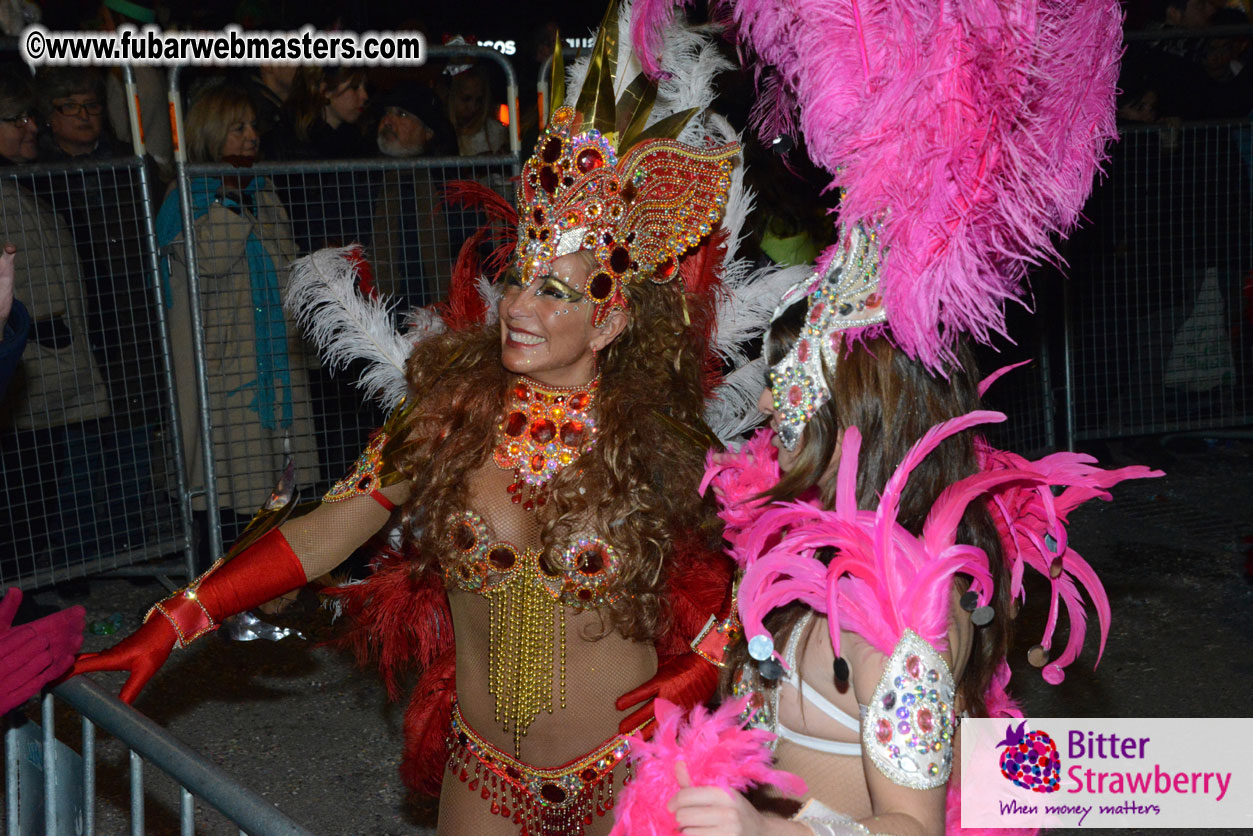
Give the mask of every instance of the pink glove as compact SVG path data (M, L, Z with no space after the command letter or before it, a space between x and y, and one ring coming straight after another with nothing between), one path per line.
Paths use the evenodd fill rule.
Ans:
M82 606L74 606L15 628L10 625L22 599L21 590L11 587L0 604L0 714L8 712L39 692L44 685L58 678L69 669L83 641L85 612Z

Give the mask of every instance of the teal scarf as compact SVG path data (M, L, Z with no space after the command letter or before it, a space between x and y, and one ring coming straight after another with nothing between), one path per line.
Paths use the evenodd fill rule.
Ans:
M263 427L271 430L290 427L293 420L290 361L287 350L287 336L277 270L262 242L250 230L245 247L251 290L257 375L255 379L228 394L251 388L255 391L248 407L258 414ZM216 178L196 178L190 184L194 220L203 217L215 201L220 200L225 207L249 212L233 200L219 197L222 181ZM176 189L168 195L157 216L157 244L164 250L183 232L179 194ZM161 275L167 308L171 305L168 255L161 259ZM263 178L254 177L243 190L244 195L254 201L258 190L265 186Z

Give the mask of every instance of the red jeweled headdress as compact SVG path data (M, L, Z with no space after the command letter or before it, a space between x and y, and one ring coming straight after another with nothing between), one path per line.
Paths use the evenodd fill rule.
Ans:
M526 276L546 275L553 259L584 249L594 254L597 264L586 288L595 305L594 322L599 324L610 310L625 308L624 283L641 281L668 282L678 274L678 259L716 228L723 216L731 186L731 171L740 147L735 143L699 148L675 139L696 112L680 112L649 125L657 87L640 74L616 96L618 25L616 2L605 16L576 104L557 107L521 175L516 258ZM564 69L559 48L554 56L552 101L561 101Z

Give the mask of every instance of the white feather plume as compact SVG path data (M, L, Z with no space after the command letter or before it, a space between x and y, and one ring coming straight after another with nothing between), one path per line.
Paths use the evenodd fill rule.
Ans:
M364 298L357 290L354 255L358 247L322 249L292 262L284 306L304 332L307 339L316 346L325 364L333 370L345 368L356 359L363 358L370 363L355 385L389 411L407 394L404 367L416 338L443 330L443 323L433 314L405 336L396 332L392 314L395 303L389 300Z

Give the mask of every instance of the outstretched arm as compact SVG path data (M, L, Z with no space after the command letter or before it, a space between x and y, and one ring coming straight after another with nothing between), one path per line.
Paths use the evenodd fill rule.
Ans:
M119 696L124 702L131 703L175 647L183 647L203 634L216 630L222 620L304 585L308 579L318 577L336 567L389 521L392 509L409 497L408 481L375 491L383 497L368 495L353 496L339 502L325 502L306 515L286 522L233 556L218 563L186 588L153 606L140 629L106 652L82 655L74 666L73 674L105 670L123 670L131 672Z

